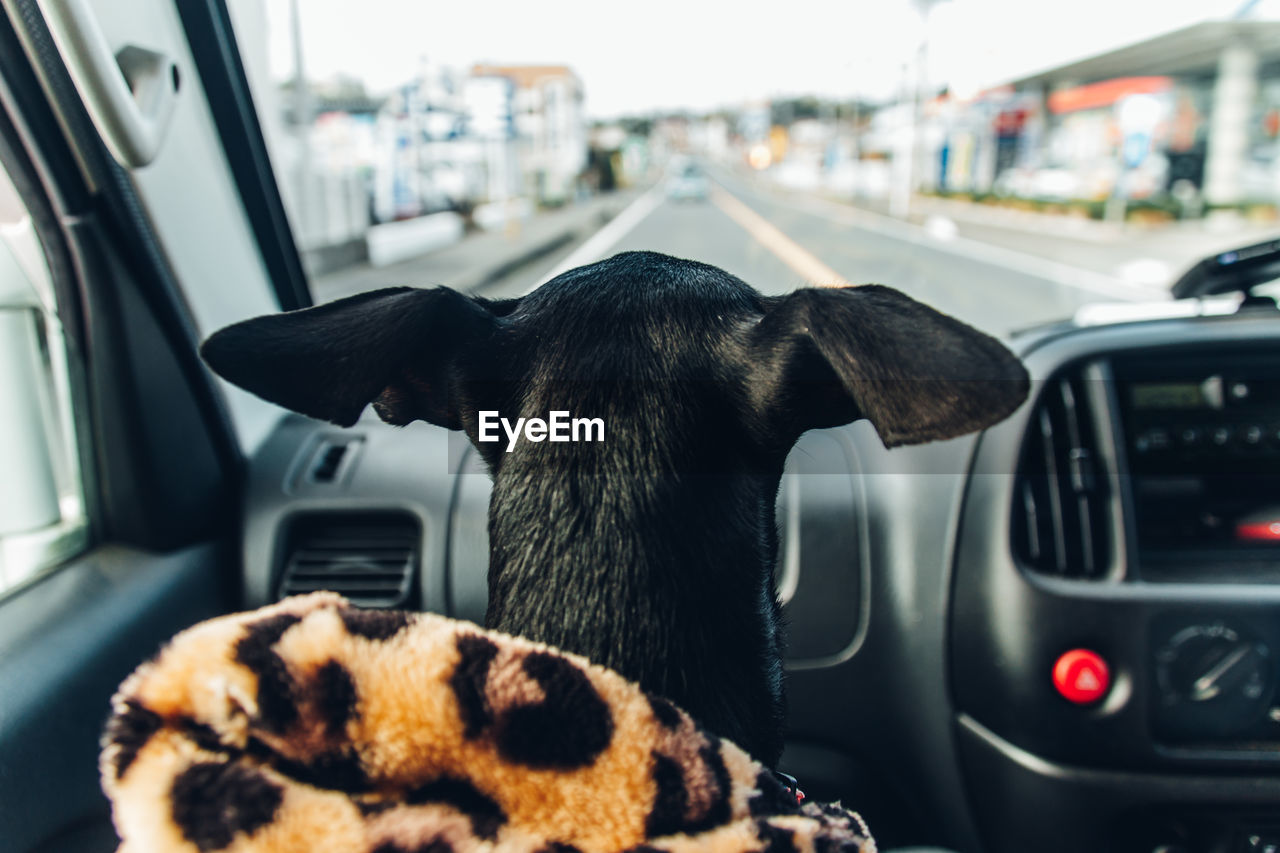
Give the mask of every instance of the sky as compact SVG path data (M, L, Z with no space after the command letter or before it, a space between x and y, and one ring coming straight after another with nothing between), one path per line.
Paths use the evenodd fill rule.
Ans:
M1247 0L942 0L931 7L926 30L912 0L737 0L733 2L685 0L640 0L624 4L586 0L490 0L486 2L405 0L298 0L307 77L320 80L343 74L361 78L372 92L383 92L414 77L425 61L464 68L476 62L569 64L584 82L587 113L597 119L672 109L706 110L784 95L811 94L886 101L902 90L923 32L927 32L929 77L964 93L1207 19L1229 17ZM289 0L261 0L267 28L266 48L273 77L284 80L293 74ZM1275 1L1261 3L1263 17L1277 17Z

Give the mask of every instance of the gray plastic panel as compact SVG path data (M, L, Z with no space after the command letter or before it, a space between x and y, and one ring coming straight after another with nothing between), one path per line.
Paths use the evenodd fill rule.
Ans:
M960 787L945 678L945 623L951 549L973 439L887 451L866 422L805 435L790 457L780 516L783 582L795 587L789 606L792 657L788 661L791 711L788 754L818 796L855 802L886 843L944 843L965 850L977 849ZM424 534L423 608L482 622L487 601L487 516L491 482L480 461L458 435L419 424L400 430L367 420L346 432L301 418L286 418L253 462L246 511L246 598L250 605L269 600L275 587L282 527L297 512L404 508L422 519ZM308 484L306 474L326 439L364 439L329 484Z
M1280 756L1275 750L1173 750L1154 741L1150 724L1154 690L1153 626L1172 615L1187 621L1273 619L1280 605L1280 586L1255 583L1145 583L1133 576L1128 532L1119 518L1115 570L1100 580L1071 580L1033 574L1018 567L1010 547L1014 474L1031 405L982 435L968 484L956 555L951 625L951 682L960 722L961 757L971 799L989 851L1155 849L1179 838L1165 835L1169 813L1200 814L1198 826L1217 833L1211 841L1179 841L1187 849L1229 849L1230 837L1258 811L1280 823L1275 773ZM1231 317L1167 321L1088 329L1048 340L1024 357L1033 377L1032 401L1046 380L1064 366L1096 364L1105 357L1134 349L1149 354L1222 344L1280 348L1280 325L1274 312ZM1072 706L1054 692L1050 675L1056 657L1075 646L1095 649L1111 664L1115 686L1101 706ZM1106 465L1112 494L1126 496L1125 474ZM1099 419L1108 417L1110 394L1094 394Z
M99 548L0 602L0 682L6 691L0 698L0 849L7 851L109 851L113 846L83 847L79 844L115 838L109 829L108 804L101 791L97 768L100 736L110 709L109 699L126 675L158 650L176 631L230 609L234 572L230 549L206 544L162 555L115 546Z
M863 635L865 595L862 589L867 581L865 500L852 447L837 430L805 433L789 455L779 491L778 508L779 538L778 585L788 626L787 663L789 669L826 667L852 656Z
M777 575L785 603L784 612L789 625L788 666L806 668L829 666L850 656L861 638L864 602L862 588L866 579L864 501L853 449L837 430L815 431L803 436L788 458L779 496L780 557ZM449 613L483 624L487 598L488 540L487 519L492 484L477 453L470 450L462 464L450 526L449 567Z
M864 554L868 569L861 640L852 655L836 664L816 669L792 668L787 682L790 702L789 744L820 743L845 757L843 768L833 764L828 772L844 779L838 789L822 788L820 796L836 794L863 813L881 845L934 844L969 852L980 849L962 791L947 685L946 623L953 545L974 438L968 437L926 445L886 450L872 427L864 421L830 432L851 447L857 461L859 486L866 500Z
M420 521L422 534L419 608L445 613L447 599L445 565L449 506L456 477L452 471L462 441L447 430L418 422L403 428L388 426L370 415L346 430L291 414L283 419L251 462L245 509L244 558L244 604L250 608L273 602L282 564L284 540L290 519L307 513L397 510L410 513ZM333 481L317 483L307 474L326 440L352 444Z
M957 722L961 755L970 774L981 782L982 796L974 800L988 850L1003 853L1055 853L1151 851L1245 851L1244 836L1252 825L1276 826L1276 804L1280 802L1280 777L1215 774L1173 774L1100 771L1045 761L1001 739L972 719L961 714Z
M1280 586L1272 584L1140 583L1124 565L1104 580L1067 580L1025 572L1016 565L1010 547L1013 474L1031 405L983 435L969 487L957 560L953 621L954 675L957 706L995 733L1035 755L1089 766L1140 769L1189 765L1186 754L1173 754L1154 745L1147 725L1154 694L1151 670L1150 627L1153 617L1173 609L1189 614L1198 609L1206 619L1252 618L1280 606ZM1091 330L1050 342L1026 357L1037 391L1062 365L1088 363L1101 356L1143 347L1145 352L1225 343L1280 348L1280 323L1272 315L1193 322L1180 321ZM1048 675L1058 655L1076 646L1094 649L1110 661L1118 685L1101 707L1082 709L1068 704L1055 693ZM1235 764L1255 763L1266 758L1254 752L1237 755ZM1112 494L1123 493L1124 475L1112 472ZM1233 762L1230 755L1204 755L1206 763ZM1130 561L1132 548L1121 548L1116 559Z
M489 558L488 513L492 482L480 455L470 448L462 464L450 524L449 569L449 593L450 613L483 625L488 599L487 577Z

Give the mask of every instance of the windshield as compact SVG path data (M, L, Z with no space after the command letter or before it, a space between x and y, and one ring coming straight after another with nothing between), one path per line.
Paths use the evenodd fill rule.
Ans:
M808 284L886 283L996 335L1071 315L1086 304L1163 301L1176 277L1204 255L1274 237L1280 229L1280 4L1260 1L1034 4L1005 0L888 0L877 4L801 0L781 6L655 2L623 9L585 2L442 4L386 0L231 0L229 8L286 209L317 303L383 286L444 284L485 297L519 296L561 271L626 250L649 249L720 266L768 294Z

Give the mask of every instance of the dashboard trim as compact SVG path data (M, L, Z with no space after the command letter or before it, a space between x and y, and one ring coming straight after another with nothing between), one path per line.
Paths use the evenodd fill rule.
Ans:
M1171 745L1156 733L1152 722L1157 695L1152 666L1157 620L1165 615L1192 621L1230 616L1265 621L1280 603L1280 585L1255 581L1215 582L1137 578L1132 503L1117 419L1116 388L1108 380L1111 361L1132 354L1149 358L1207 348L1280 348L1280 316L1274 311L1251 311L1234 316L1166 320L1083 329L1024 342L1022 355L1033 379L1033 395L1012 417L978 437L960 512L960 533L953 555L948 652L955 713L1010 748L1000 751L1004 761L1025 764L1031 757L1041 771L1068 762L1090 769L1072 780L1109 780L1126 773L1135 782L1201 773L1273 774L1280 761L1280 749L1262 749L1250 744ZM1116 554L1122 565L1100 579L1067 579L1039 574L1020 565L1011 540L1018 463L1025 435L1050 380L1073 368L1104 381L1094 392L1106 396L1106 407L1093 407L1108 464L1101 472L1111 480L1114 509L1124 507L1112 537L1125 545ZM1131 687L1129 695L1093 709L1068 708L1054 693L1046 675L1055 656L1072 647L1089 647L1105 655Z

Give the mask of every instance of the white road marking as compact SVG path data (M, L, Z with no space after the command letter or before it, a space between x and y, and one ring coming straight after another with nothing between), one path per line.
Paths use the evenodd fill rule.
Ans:
M550 280L572 269L601 260L605 257L609 250L659 206L664 198L662 184L658 184L638 198L575 250L550 272L523 292L528 293Z
M1118 277L1123 280L1134 284L1168 288L1174 277L1174 271L1168 263L1162 260L1154 258L1139 258L1127 262L1119 266L1116 270Z
M954 221L948 217L937 215L928 216L923 224L924 230L934 239L944 242L950 242L959 236L958 227Z
M854 209L840 203L820 198L797 199L770 195L775 202L808 213L851 226L963 256L968 258L1103 296L1117 301L1140 302L1164 301L1172 298L1166 289L1138 286L1104 274L1067 265L1018 251L981 242L970 238L955 236L942 243L919 226L869 211Z
M759 243L775 255L800 276L814 285L835 287L849 286L849 282L782 232L758 213L724 189L718 186L712 189L711 201L744 229Z

